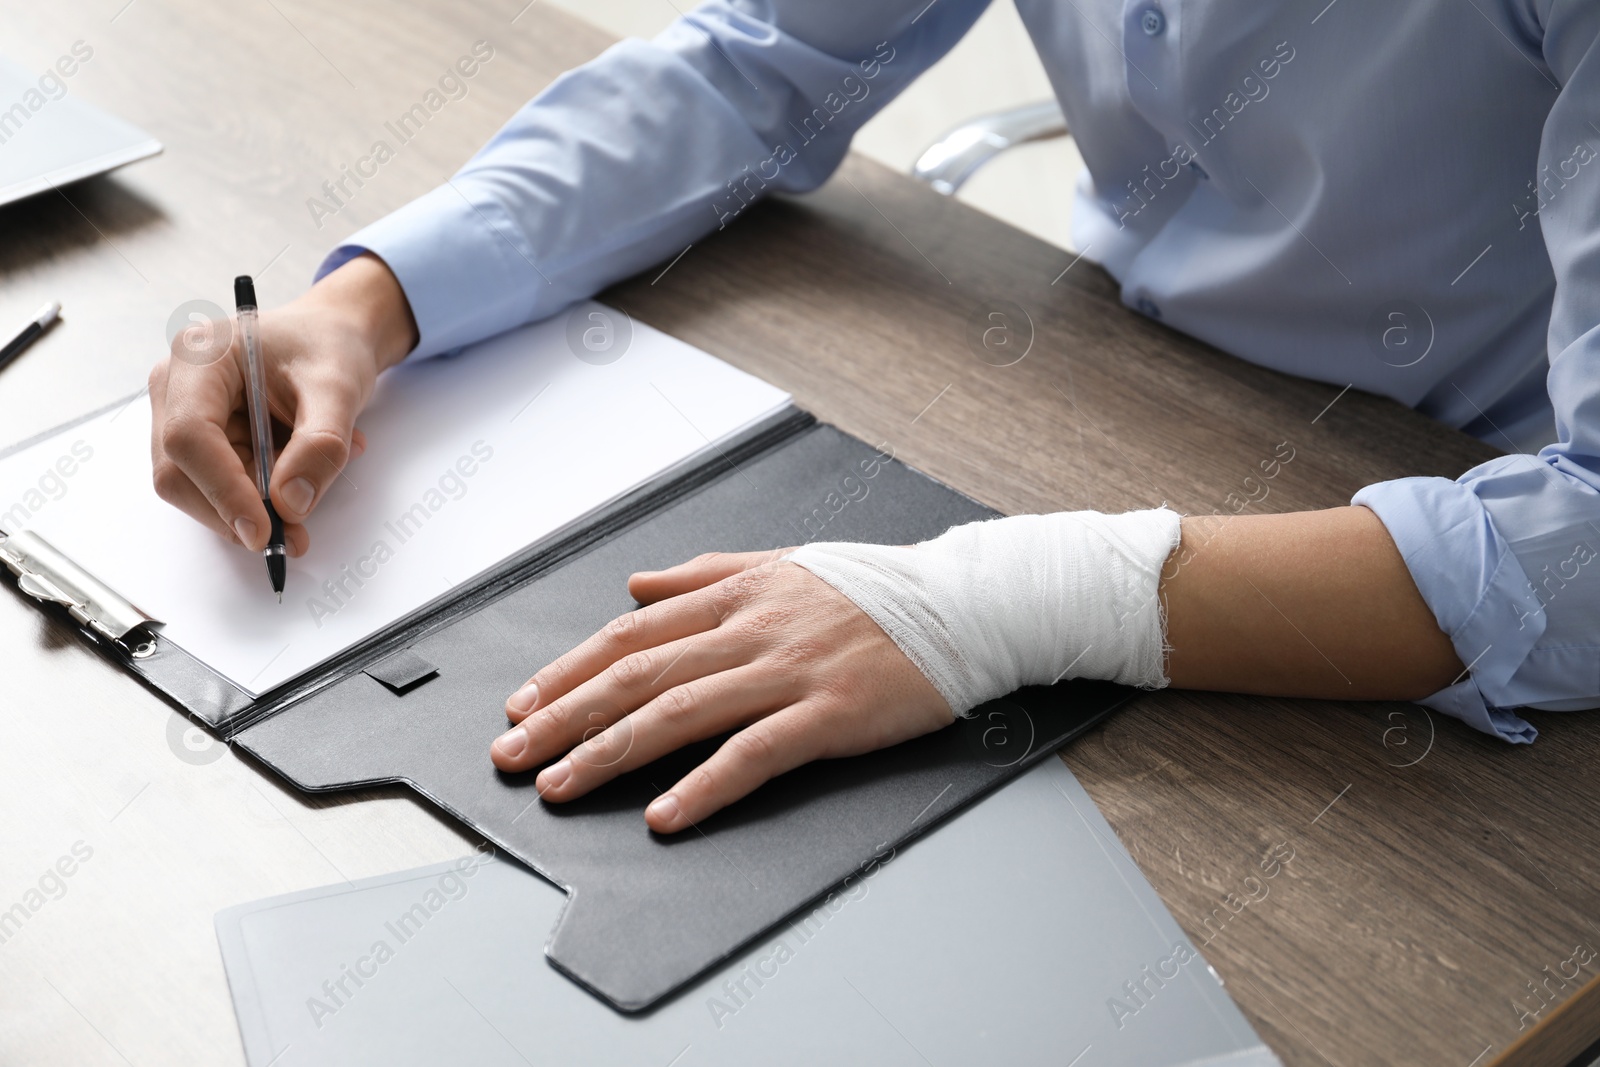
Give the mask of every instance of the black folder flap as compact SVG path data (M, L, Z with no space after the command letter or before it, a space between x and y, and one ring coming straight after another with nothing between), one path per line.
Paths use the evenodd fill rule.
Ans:
M694 829L666 838L648 832L641 813L646 803L709 754L714 740L674 754L564 806L538 800L533 773L503 775L490 764L488 745L507 727L503 702L532 672L635 605L625 590L628 573L678 563L708 549L755 550L819 539L909 543L994 512L828 426L814 426L755 456L640 522L614 531L581 554L470 608L411 642L409 651L439 673L398 700L371 667L313 691L235 735L238 744L304 790L327 790L402 781L568 891L570 901L546 948L553 964L622 1010L647 1007L784 919L817 904L832 887L1041 758L1109 713L1130 691L1102 683L1065 683L1020 691L946 730L869 756L816 763L784 776Z

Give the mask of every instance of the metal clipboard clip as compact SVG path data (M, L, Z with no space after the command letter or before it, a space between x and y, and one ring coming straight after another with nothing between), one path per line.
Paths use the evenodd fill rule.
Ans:
M143 659L155 653L157 638L152 628L160 624L68 558L42 537L28 530L13 534L0 533L0 561L16 576L20 590L39 600L63 605L72 617L92 633L109 639L135 659Z

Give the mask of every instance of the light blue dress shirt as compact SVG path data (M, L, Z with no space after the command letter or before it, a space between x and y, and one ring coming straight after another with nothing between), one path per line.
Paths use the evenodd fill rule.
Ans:
M1600 2L1565 0L1016 0L1087 164L1075 215L1075 243L1119 280L1125 304L1241 357L1285 372L1391 397L1509 451L1455 479L1411 477L1368 486L1353 498L1380 516L1468 673L1422 702L1513 742L1536 736L1514 709L1570 710L1600 706L1600 154ZM551 314L615 281L673 257L764 192L813 190L837 168L855 130L964 35L988 0L713 0L650 41L626 41L552 83L445 184L354 236L323 263L323 274L365 249L381 255L401 281L416 316L421 358Z

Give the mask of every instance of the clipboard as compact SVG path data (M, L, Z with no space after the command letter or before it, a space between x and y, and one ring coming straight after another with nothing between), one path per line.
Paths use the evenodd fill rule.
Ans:
M1022 689L942 731L865 756L814 763L781 777L690 831L667 838L650 833L641 816L647 802L707 756L721 738L691 745L565 805L542 803L532 773L504 775L489 762L488 746L506 727L504 700L528 675L635 605L625 590L630 572L669 566L706 550L761 550L819 539L908 544L997 513L780 399L775 408L519 549L277 685L253 693L169 637L170 628L40 534L8 530L0 541L0 555L18 591L65 619L112 661L294 785L308 793L402 783L568 893L568 901L545 945L549 963L619 1011L644 1011L818 899L836 885L1047 756L1109 714L1134 691L1106 683L1079 681ZM61 440L94 415L0 453L0 471L22 448ZM551 328L534 327L488 344L550 346ZM480 374L465 358L428 374ZM713 375L742 375L702 352ZM752 412L767 401L750 392Z

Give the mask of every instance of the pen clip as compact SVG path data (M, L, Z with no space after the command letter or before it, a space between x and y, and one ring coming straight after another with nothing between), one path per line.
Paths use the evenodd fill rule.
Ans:
M154 653L157 639L153 628L160 624L72 561L42 537L28 529L14 534L0 533L0 563L17 576L19 589L38 600L62 605L74 619L90 631L115 643L134 659L143 659Z

